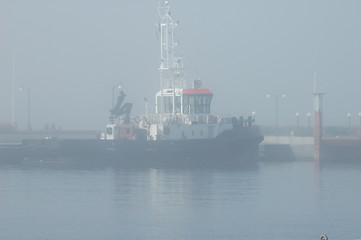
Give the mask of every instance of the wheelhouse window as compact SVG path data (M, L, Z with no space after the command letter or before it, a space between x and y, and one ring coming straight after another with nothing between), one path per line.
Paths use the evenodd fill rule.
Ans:
M210 112L210 107L213 94L207 89L184 89L183 96L183 113L188 114L209 114Z
M173 113L196 114L209 114L211 110L211 103L213 95L211 91L207 89L202 88L194 88L192 89L177 89L174 95L172 89L165 89L161 92L158 92L156 96L156 113Z

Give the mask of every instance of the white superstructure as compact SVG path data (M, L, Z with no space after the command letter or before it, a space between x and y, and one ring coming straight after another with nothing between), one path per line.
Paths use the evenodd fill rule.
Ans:
M160 37L160 64L159 68L160 76L160 89L155 96L155 113L149 113L147 109L145 116L125 117L126 122L118 126L111 121L107 129L106 139L110 139L125 138L130 140L145 136L147 140L167 140L190 139L212 139L218 136L227 130L233 129L235 125L244 126L252 125L252 119L239 119L237 123L229 117L211 115L211 103L213 94L208 88L203 88L201 80L193 80L189 88L185 79L185 75L184 58L176 56L175 51L178 45L175 36L175 28L179 25L171 18L171 8L169 0L160 0L158 10L159 21L157 25ZM111 113L123 112L121 104L125 95L123 93L120 104L115 105L120 107L118 111L113 110Z

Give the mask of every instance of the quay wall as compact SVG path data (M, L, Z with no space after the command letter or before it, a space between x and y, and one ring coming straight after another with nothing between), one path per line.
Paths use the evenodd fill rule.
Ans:
M63 130L61 131L17 131L6 133L0 133L0 144L19 144L23 141L21 140L34 139L54 138L69 139L94 139L99 138L100 132L101 131L91 130Z
M305 159L312 159L313 157L314 141L313 137L284 136L265 136L263 141L260 145L260 157L264 159L280 160Z

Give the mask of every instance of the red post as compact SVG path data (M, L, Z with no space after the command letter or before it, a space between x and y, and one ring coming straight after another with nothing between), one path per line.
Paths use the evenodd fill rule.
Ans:
M314 127L313 131L314 143L314 160L320 160L321 147L322 129L322 113L320 112L314 112Z
M319 160L321 159L322 147L322 97L323 93L314 93L314 126L313 130L314 144L314 160L320 161Z

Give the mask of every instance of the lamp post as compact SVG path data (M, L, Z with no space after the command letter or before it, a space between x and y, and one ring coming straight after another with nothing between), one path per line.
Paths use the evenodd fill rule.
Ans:
M147 120L148 117L148 102L146 97L144 97L145 107L145 116Z
M284 94L279 94L273 95L267 94L266 97L269 98L274 97L275 99L275 123L276 133L277 137L279 134L278 117L278 102L279 97L284 98L287 96Z
M298 136L299 130L299 114L300 116L299 112L297 112L295 113L296 119L296 132Z
M121 86L123 85L119 84L112 87L112 109L114 109L115 103L115 99L114 101L115 95L115 89L120 89L123 87Z
M311 114L312 113L308 112L307 112L306 116L307 114L308 124L308 128L311 128L311 121L310 116L311 118Z
M308 134L312 135L311 126L311 113L309 112L307 112L306 116L307 114L308 126L307 134Z
M31 107L30 109L31 105L30 100L31 100L30 93L30 89L28 88L26 88L22 87L24 88L19 88L19 91L27 91L28 97L28 111L27 116L28 114L27 118L28 116L27 130L30 131L32 130L30 122L30 117Z
M347 113L348 123L348 127L350 130L351 124L351 113Z

